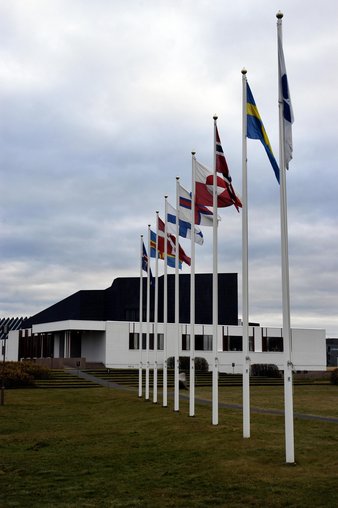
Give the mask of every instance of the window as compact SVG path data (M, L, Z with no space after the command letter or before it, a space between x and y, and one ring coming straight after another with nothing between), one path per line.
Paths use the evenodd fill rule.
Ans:
M154 350L154 335L153 333L149 333L149 350ZM142 333L142 349L145 350L146 350L147 346L147 335L146 333ZM138 349L138 347L136 348L131 348L131 347L128 349ZM160 349L163 349L163 345L162 343L162 348ZM138 334L134 334L136 335L138 336ZM134 335L133 334L129 334L132 335ZM163 344L163 339L162 342ZM163 338L163 335L162 336Z
M223 351L242 351L242 336L227 335L223 335ZM250 337L249 339L249 348L250 346Z
M130 333L129 336L129 349L132 350L138 350L139 348L139 334L137 333Z
M267 337L267 351L272 352L283 352L283 338L281 337Z
M164 334L158 334L157 337L157 346L158 350L164 350Z
M190 349L190 334L182 334L182 350L185 351L189 351Z
M195 335L195 350L200 351L212 351L212 339L213 339L212 335Z

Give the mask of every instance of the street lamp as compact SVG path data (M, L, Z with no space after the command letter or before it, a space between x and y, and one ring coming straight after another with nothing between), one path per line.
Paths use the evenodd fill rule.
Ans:
M9 327L8 329L8 324L4 324L1 331L2 331L3 335L2 340L3 341L2 348L3 359L2 368L2 374L1 395L1 400L0 404L4 406L4 401L5 381L5 360L6 346L6 342L8 335Z

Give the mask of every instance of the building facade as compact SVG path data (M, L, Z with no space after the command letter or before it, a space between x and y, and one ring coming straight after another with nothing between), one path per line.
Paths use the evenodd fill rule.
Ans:
M168 322L163 324L163 277L159 278L159 313L157 323L154 322L154 288L151 289L150 323L146 324L146 297L143 298L143 318L140 322L139 302L140 278L117 278L109 289L103 290L78 292L24 321L20 330L12 330L9 335L7 354L8 360L35 359L43 360L51 366L76 365L84 366L88 363L100 363L110 368L137 368L140 362L158 363L160 369L165 359L176 354L178 349L180 356L197 356L205 358L211 366L214 361L212 319L212 274L196 274L196 320L194 342L192 347L190 328L190 275L180 275L180 322L178 326L174 323L174 276L168 276ZM243 357L242 344L242 326L238 326L237 289L237 274L220 274L218 287L219 293L219 323L217 333L217 360L220 372L242 372ZM326 358L325 330L292 329L292 360L295 370L326 370ZM282 369L284 362L284 347L281 329L251 325L249 329L249 354L251 363L272 363ZM142 294L146 294L145 279Z

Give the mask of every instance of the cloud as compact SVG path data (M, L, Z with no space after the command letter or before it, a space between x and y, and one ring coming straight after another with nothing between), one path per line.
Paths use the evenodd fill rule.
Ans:
M276 25L277 2L262 0L251 4L243 0L225 6L224 1L184 0L179 7L170 1L67 1L14 0L0 5L0 97L2 126L0 140L2 196L1 219L1 305L5 315L32 314L77 290L109 287L114 277L139 274L139 238L154 221L156 209L163 215L164 195L175 201L175 176L180 175L183 186L190 188L191 151L196 149L198 160L212 167L212 115L218 113L220 134L237 193L241 194L241 68L248 68L248 79L276 156L278 152ZM338 335L337 298L337 177L338 152L335 139L335 121L338 112L334 94L338 81L338 71L333 64L338 45L336 26L338 8L332 1L318 12L318 4L311 0L305 8L290 0L285 0L283 26L284 48L295 115L294 133L294 158L287 176L292 322L295 326L320 326ZM281 322L279 188L263 148L258 141L248 140L250 310L253 319L277 327ZM229 209L221 212L222 220L219 232L219 270L237 272L241 281L241 216ZM205 245L197 250L196 267L201 271L212 270L212 232L205 231ZM241 287L239 283L239 305L241 309ZM189 252L189 243L181 242Z

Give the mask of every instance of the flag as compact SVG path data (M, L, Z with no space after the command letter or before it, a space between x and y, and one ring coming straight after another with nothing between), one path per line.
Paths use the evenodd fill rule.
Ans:
M195 202L195 218L194 223L198 225L213 227L213 212L208 208ZM179 184L179 200L180 212L185 211L191 216L192 201L191 194L184 188Z
M195 163L195 198L196 204L204 206L213 206L213 174L204 166L196 160ZM234 205L232 198L231 198L225 181L223 177L217 175L217 207L226 207Z
M279 74L280 85L281 95L280 99L283 103L283 116L284 138L284 149L285 165L288 170L290 160L292 159L293 146L292 137L292 126L294 119L293 111L289 89L285 63L283 50L282 39L281 31L279 29L278 34L278 52Z
M147 274L148 272L148 266L149 260L144 243L143 241L143 247L142 264L142 268ZM153 284L153 280L154 280L150 267L149 266L150 279L150 283Z
M192 227L191 220L191 213L189 218L188 212L179 212L179 236L186 238L191 238L191 231ZM167 228L168 232L175 235L176 233L176 221L177 213L176 209L167 202ZM196 226L194 227L195 235L195 243L202 245L204 240L203 235L200 229Z
M176 250L176 238L175 236L171 234L167 234L167 252L174 256L175 256ZM181 246L179 244L179 261L184 262L190 266L191 262L191 261L190 257L188 257ZM164 243L164 241L165 223L158 216L158 224L159 240L159 244L162 237Z
M173 254L171 245L168 241L169 248L167 248L167 265L173 268L175 268L175 254ZM159 233L158 244L158 258L162 260L164 260L165 256L164 245L164 235L162 238ZM150 256L154 258L156 258L156 233L152 231L151 232L151 245ZM182 262L180 261L179 261L179 267L181 270L182 266Z
M242 204L235 192L232 183L232 179L230 175L229 169L224 154L219 135L218 130L216 125L215 153L216 157L216 173L222 173L228 193L233 205L236 207L237 211L239 211L239 207L242 207Z
M262 121L255 102L250 88L247 82L247 137L251 139L259 139L262 143L264 147L273 169L278 182L279 182L279 168L273 153L269 139L266 132Z

